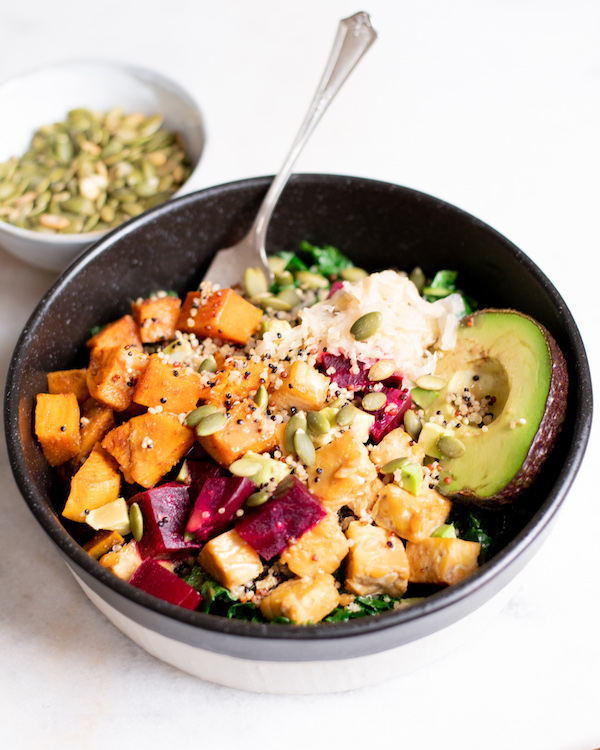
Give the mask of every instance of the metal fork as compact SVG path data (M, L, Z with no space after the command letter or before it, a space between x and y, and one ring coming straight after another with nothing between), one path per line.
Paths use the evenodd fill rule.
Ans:
M281 169L271 184L249 231L241 241L232 247L220 250L215 256L204 278L225 288L241 283L244 270L249 267L260 268L271 282L272 274L268 265L265 242L269 221L278 200L291 174L296 160L328 106L358 62L377 37L367 12L360 12L340 21L334 44L319 86L294 142Z

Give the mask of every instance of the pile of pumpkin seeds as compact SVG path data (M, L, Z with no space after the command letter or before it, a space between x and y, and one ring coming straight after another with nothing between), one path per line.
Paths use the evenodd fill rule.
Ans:
M43 126L34 134L29 149L20 157L13 157L0 164L0 219L21 228L54 234L77 233L108 230L154 206L166 201L189 178L190 168L181 137L164 127L162 115L125 114L121 108L115 108L106 113L99 113L81 108L69 111L65 121Z

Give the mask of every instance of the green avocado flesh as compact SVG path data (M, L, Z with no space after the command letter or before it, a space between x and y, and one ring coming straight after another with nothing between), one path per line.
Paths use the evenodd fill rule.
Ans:
M446 433L460 439L465 447L464 455L456 458L440 457L442 467L439 488L444 494L465 496L474 501L498 497L514 484L516 490L521 480L514 479L527 471L527 457L545 412L552 379L552 355L545 330L529 317L515 312L490 310L477 313L463 320L458 330L456 348L440 357L435 373L448 382L436 400L425 411L426 420L440 411L449 426ZM485 409L488 423L484 430L479 425L469 424L455 428L457 405L448 402L447 395L463 393L476 400L491 396L496 400Z

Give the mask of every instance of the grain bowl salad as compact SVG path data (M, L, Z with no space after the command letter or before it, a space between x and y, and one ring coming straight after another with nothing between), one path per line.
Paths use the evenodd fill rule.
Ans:
M511 310L481 310L458 286L457 272L443 269L428 279L418 267L409 272L388 269L370 274L352 264L338 249L302 243L298 251L271 255L272 284L259 269L247 268L242 288L222 289L206 281L182 298L169 290L145 291L120 318L90 333L86 366L48 373L48 392L37 394L34 429L46 459L64 479L64 496L58 502L65 527L100 564L130 584L172 604L221 616L262 622L305 624L345 620L407 606L472 574L508 541L521 492L532 481L555 438L564 414L567 383L563 359L550 334L529 317ZM519 386L520 378L537 379L536 395Z

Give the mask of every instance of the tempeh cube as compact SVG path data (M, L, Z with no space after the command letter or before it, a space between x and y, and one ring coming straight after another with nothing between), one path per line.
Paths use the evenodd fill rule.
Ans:
M151 354L148 363L137 383L133 396L133 402L148 407L160 407L163 411L177 414L190 412L195 408L203 388L201 376L196 372L185 365L173 364L165 362L156 354Z
M49 394L41 393L37 395L35 411L35 433L39 441L46 459L50 465L55 466L61 465L76 455L80 447L80 434L79 430L80 408L76 395L72 393Z
M299 576L313 576L319 573L332 573L338 568L348 551L348 541L341 529L336 513L330 512L315 526L303 534L294 544L290 544L280 555L280 561L288 566L293 573Z
M386 594L393 597L401 597L407 589L409 577L409 563L402 541L392 532L370 524L354 521L347 527L346 534L351 544L347 560L345 585L348 591L362 596L372 594Z
M71 520L79 522L85 522L86 511L92 510L114 501L120 496L121 478L115 461L98 443L83 464L72 478L70 490L62 515Z
M205 544L200 553L198 560L202 568L206 570L215 580L225 587L230 589L250 582L261 574L263 570L263 564L258 554L238 533L234 528L215 537Z
M261 613L269 620L284 617L297 624L317 623L329 614L339 603L339 593L334 577L326 573L319 573L313 578L297 578L286 581L280 584L266 595L260 604Z
M281 409L289 410L293 407L302 410L318 410L325 406L330 379L305 362L297 360L291 366L285 376L281 378L283 382L281 386L269 394L269 402Z
M356 515L362 515L366 509L370 508L375 500L377 473L369 457L368 450L352 431L348 430L328 444L317 450L315 463L308 470L308 485L311 492L320 497L327 510L336 511L345 506L350 507Z
M116 459L127 482L136 483L147 489L153 487L187 452L194 442L195 438L193 430L179 422L177 418L169 414L156 414L146 413L131 418L108 433L102 441L102 446Z
M406 457L412 462L422 464L426 454L422 448L401 426L389 432L371 451L370 456L371 460L376 466L380 468L390 461L399 458Z
M132 314L138 326L142 343L152 343L169 340L175 338L176 324L179 316L181 305L181 299L172 295L166 295L161 297L154 297L138 300L132 303Z
M213 292L204 300L201 292L188 292L177 321L177 330L188 333L193 333L199 338L211 337L239 344L245 344L250 337L257 330L263 314L261 309L253 305L231 289L224 289Z
M480 543L456 538L432 537L417 543L407 542L406 550L410 569L410 581L414 583L453 585L461 581L476 571L478 567L478 557L480 553Z
M92 397L119 412L123 411L131 405L136 384L148 361L148 354L130 345L121 345L113 347L94 349L91 354L87 375L87 384Z
M393 531L402 538L413 542L417 542L430 537L434 530L445 523L452 507L452 502L433 489L424 485L417 496L394 484L383 485L372 511L373 519L377 525Z

